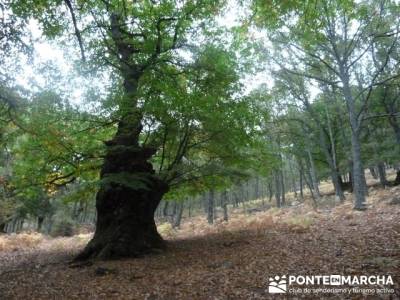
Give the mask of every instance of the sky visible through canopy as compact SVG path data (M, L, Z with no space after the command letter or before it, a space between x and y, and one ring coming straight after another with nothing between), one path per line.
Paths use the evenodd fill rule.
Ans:
M28 25L34 41L34 61L32 67L32 62L26 62L22 71L17 78L17 82L22 86L35 90L35 87L43 87L50 84L45 77L40 72L40 67L44 65L49 65L59 70L62 76L67 78L67 83L71 88L70 97L71 103L81 106L84 93L82 83L86 80L75 71L71 61L67 58L72 53L67 53L68 49L64 46L64 50L55 42L46 41L41 35L41 31L37 22L33 20ZM223 15L217 19L218 23L229 28L240 25L240 19L246 15L246 10L242 7L238 7L233 1L229 1L229 4ZM273 85L272 77L266 72L259 72L255 74L242 74L242 81L244 85L246 94L263 83L270 87ZM251 37L258 39L262 38L263 34L258 31L253 31ZM75 35L71 34L71 39L75 39Z

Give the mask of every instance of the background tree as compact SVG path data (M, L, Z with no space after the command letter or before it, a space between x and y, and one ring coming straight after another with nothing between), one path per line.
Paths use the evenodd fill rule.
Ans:
M366 113L371 93L375 87L394 78L392 74L388 77L382 79L382 75L387 68L392 69L390 54L394 51L398 35L397 21L391 27L386 20L397 20L398 15L394 4L389 1L365 1L358 3L351 1L309 1L303 6L294 1L291 5L278 7L282 10L283 15L282 19L292 17L294 12L298 18L295 22L277 23L284 29L275 30L271 36L277 50L274 54L274 62L282 69L289 73L338 88L346 104L350 127L352 163L352 179L355 198L355 209L364 209L366 186L361 150L360 134L363 128L363 119ZM375 56L377 40L387 37L391 41L379 50L385 58L381 64L369 64ZM264 19L269 16L263 4L256 1L254 7L259 8L257 20L259 24L269 23ZM385 34L390 32L390 38ZM289 62L284 65L283 61Z

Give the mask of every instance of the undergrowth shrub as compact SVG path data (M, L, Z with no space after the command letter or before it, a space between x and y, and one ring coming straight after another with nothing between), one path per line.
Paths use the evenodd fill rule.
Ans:
M294 216L286 219L286 220L283 221L290 226L289 227L293 230L292 231L300 233L303 232L307 231L314 223L315 221L312 217L299 215L300 216Z
M262 235L266 233L265 232L266 230L274 225L274 221L272 216L270 215L263 215L265 216L260 216L248 221L247 226L247 228L253 231L258 235Z
M56 221L51 230L50 235L53 237L70 237L74 235L75 231L75 225L73 221L69 219L61 219L57 221Z
M165 223L163 223L158 226L157 229L160 235L164 237L170 237L174 235L175 231L171 223L167 222Z

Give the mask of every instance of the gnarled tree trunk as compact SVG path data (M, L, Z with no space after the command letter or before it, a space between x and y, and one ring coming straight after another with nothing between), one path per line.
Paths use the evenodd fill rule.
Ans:
M158 233L154 219L154 213L162 197L168 190L168 186L156 176L152 166L147 160L155 153L155 149L141 147L137 141L141 130L140 122L134 122L132 118L127 119L132 122L121 121L115 136L111 141L107 142L107 152L101 172L101 185L96 197L97 221L95 235L84 250L76 259L81 260L94 258L103 259L110 259L124 257L135 257L154 250L164 248L164 242Z
M118 129L114 137L111 141L106 142L107 150L100 176L101 180L100 188L96 197L97 218L96 229L94 236L82 253L78 256L77 260L96 258L101 259L110 259L124 257L132 257L151 252L155 249L160 249L165 247L163 240L158 233L154 219L154 213L163 196L168 190L168 185L157 177L152 165L148 161L155 153L157 149L142 147L139 142L139 138L142 128L141 124L143 116L137 104L137 93L139 81L145 69L151 61L144 65L137 65L130 63L133 59L135 52L131 45L126 41L125 22L119 13L112 13L110 17L110 32L119 60L119 70L123 79L123 88L124 94L119 103L120 120L118 124Z

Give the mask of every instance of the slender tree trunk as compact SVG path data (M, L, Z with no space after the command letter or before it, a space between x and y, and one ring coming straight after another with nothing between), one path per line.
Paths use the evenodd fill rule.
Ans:
M295 167L296 166L292 165L292 159L290 159L289 162L289 166L290 170L289 171L290 179L291 183L292 191L294 194L295 199L299 198L298 197L297 188L297 183L295 173Z
M246 198L244 184L243 182L241 185L240 183L240 192L241 198L240 200L242 205L243 211L243 213L246 213Z
M397 115L396 115L398 112L395 106L396 101L390 101L391 99L386 99L388 95L382 95L381 99L384 105L386 112L390 115L388 119L389 123L391 126L395 135L396 142L399 146L400 144L400 126ZM389 100L389 102L385 101Z
M297 193L297 189L296 182L294 178L292 178L292 183L291 181L292 185L292 190L294 194L294 196L297 200L298 195Z
M334 188L336 196L338 197L340 202L343 203L345 199L345 197L340 180L341 180L339 171L338 170L336 164L331 160L329 161L328 161L330 166L331 178ZM326 157L329 159L330 159L328 156Z
M274 196L273 186L270 178L268 181L268 185L269 199L270 204L272 202L273 194Z
M242 186L245 188L245 200L247 203L250 199L250 191L249 182L250 184L249 180L248 180L245 185L246 186Z
M165 203L163 209L163 216L164 218L168 216L168 210L170 201L169 203L169 201L165 201Z
M351 166L351 168L347 175L348 183L348 188L349 192L353 193L353 172L352 170L353 166L352 162L350 162Z
M361 210L365 210L366 183L364 169L362 161L361 152L361 146L359 138L360 126L356 111L355 101L352 95L349 82L349 77L348 73L345 69L345 66L341 65L340 67L341 79L343 86L342 88L344 97L346 101L349 114L349 120L351 127L351 150L353 166L353 179L352 183L353 187L353 193L355 197L355 204L354 209Z
M259 199L260 195L259 188L259 178L260 177L256 176L255 183L255 199Z
M228 196L226 190L222 193L221 199L222 199L223 216L224 221L228 222Z
M207 220L209 224L213 224L214 220L214 200L215 202L214 195L214 191L212 188L209 192L208 202L207 209Z
M22 220L21 218L19 224L18 222L17 232L21 232L23 229L24 223L25 221L23 217Z
M304 199L304 195L303 188L304 187L303 178L304 175L302 174L304 173L303 166L302 164L299 164L299 180L300 196L302 201Z
M206 214L208 214L209 199L208 194L209 193L203 193L202 196L202 200L204 212Z
M0 233L6 233L6 223L0 223Z
M88 212L88 201L89 200L85 201L85 205L83 215L82 221L85 223L86 223Z
M177 213L177 209L178 205L176 200L173 201L173 206L172 213L170 217L170 223L173 224Z
M282 187L280 183L280 176L278 171L276 171L275 174L274 179L275 177L275 191L276 205L279 209L281 206L281 187Z
M265 206L265 202L266 192L266 188L267 190L269 189L265 187L262 181L261 184L261 191L262 207L264 210Z
M9 223L7 227L8 227L7 233L8 232L13 233L15 228L15 224L16 220L14 219L12 219L10 223Z
M183 211L184 206L184 202L182 201L180 201L177 205L177 210L175 216L174 225L173 223L173 228L179 228L181 223Z
M342 188L342 186L340 182L341 178L340 177L340 173L336 170L334 171L332 170L331 176L335 191L336 195L339 199L339 200L342 204L346 198L345 197L344 192Z
M72 218L73 220L77 220L78 218L78 203L79 202L75 201L73 206L72 213Z
M282 168L280 171L280 176L281 192L281 206L285 206L286 205L285 192L284 174L283 169Z
M315 113L313 108L306 97L303 101L307 109L316 123L318 127L319 133L319 142L329 166L331 175L332 182L334 186L335 192L341 203L346 199L345 198L343 191L338 179L339 175L336 157L336 150L329 112L325 106L325 111L327 123L327 132L329 139L329 143L326 141L325 130L324 126L318 114ZM311 172L313 185L316 192L316 198L319 199L320 193L318 187L318 182L315 186L315 168L312 159L310 149L306 149L309 155L311 166L314 170ZM310 144L311 142L307 134L306 138Z
M353 166L352 179L353 193L355 196L355 204L354 208L358 210L365 210L365 200L366 190L365 192L366 183L363 165L362 166L361 151L361 146L357 135L352 132L352 150Z
M394 186L400 185L400 170L398 170L396 174L396 177L394 182L393 183Z
M192 203L194 199L192 198L188 198L188 218L192 218L191 217Z
M320 193L318 184L317 179L315 167L313 158L310 150L308 149L307 148L307 152L309 160L310 170L311 184L314 195L316 199L316 201L319 201L320 197Z
M239 197L237 193L233 191L232 190L232 194L234 199L233 207L238 208L239 204Z
M309 189L311 197L312 203L313 208L315 209L317 206L317 202L314 190L313 191L311 176L310 174L309 179L310 180L307 180L307 176L304 176L306 184Z
M321 128L320 130L320 143L326 159L328 163L330 170L332 183L333 183L336 196L339 198L340 202L343 202L345 199L344 193L342 189L342 187L339 181L339 176L340 176L337 168L336 159L336 155L334 152L335 150L333 141L331 141L331 149L328 149L328 145L323 132ZM329 134L332 135L331 131L331 129L329 129ZM331 135L330 139L334 139Z
M376 174L375 168L376 167L373 166L369 167L370 172L372 176L374 179L378 179L378 174Z
M379 176L380 184L384 187L388 185L388 182L386 178L386 171L384 162L380 161L377 166L378 168L378 172Z
M37 230L39 233L42 229L42 225L43 225L44 218L43 216L39 216L37 220Z
M396 141L399 146L400 144L400 126L398 122L397 118L393 117L390 118L390 123L392 127L395 134Z

